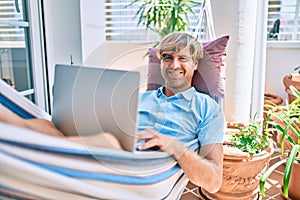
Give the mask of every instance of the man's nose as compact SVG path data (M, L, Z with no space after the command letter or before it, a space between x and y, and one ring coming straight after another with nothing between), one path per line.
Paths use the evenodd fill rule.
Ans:
M180 63L178 59L174 59L172 63L171 62L171 67L174 69L176 69L180 67Z

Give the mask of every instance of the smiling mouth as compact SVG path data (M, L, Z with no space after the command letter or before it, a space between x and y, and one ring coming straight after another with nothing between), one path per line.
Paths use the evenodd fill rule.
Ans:
M172 77L175 77L180 75L183 74L183 71L180 71L170 70L166 72L168 73L168 75Z

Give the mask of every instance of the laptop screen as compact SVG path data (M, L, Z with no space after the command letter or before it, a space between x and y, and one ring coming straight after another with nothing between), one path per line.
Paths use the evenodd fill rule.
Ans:
M68 136L81 135L90 135L105 132L109 132L115 135L119 140L124 149L130 151L134 151L135 147L135 137L137 117L137 112L140 74L135 71L116 70L100 68L95 68L80 66L61 65L59 64L55 66L55 73L53 91L53 107L52 120L58 129Z

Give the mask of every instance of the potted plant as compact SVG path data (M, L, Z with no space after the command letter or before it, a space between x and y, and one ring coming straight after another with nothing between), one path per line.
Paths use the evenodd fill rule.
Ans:
M283 103L283 99L279 96L278 95L273 93L265 92L264 95L264 105L273 104L279 105ZM267 117L267 111L266 113L267 109L265 105L264 109L264 113L263 115L264 121L265 121Z
M279 96L278 95L273 93L265 92L264 95L264 104L274 104L279 105L283 103L283 99Z
M280 148L280 153L283 159L274 164L265 172L260 181L260 190L262 195L265 195L264 185L269 175L279 166L283 164L287 164L286 165L283 177L282 195L286 198L296 199L300 199L300 178L300 136L300 93L295 87L291 86L289 88L292 93L296 98L296 99L286 106L271 105L267 105L268 109L268 116L266 121L266 125L273 127L279 132L278 136Z
M290 89L290 87L291 85L295 87L299 92L300 88L300 71L297 73L292 73L285 76L284 75L283 82L283 83L285 87L285 91L286 91L288 95L288 99L289 103L296 99L296 98ZM295 66L294 70L299 70L300 68L300 66L296 67Z
M227 125L226 138L224 144L223 178L222 185L219 191L213 194L209 193L203 189L198 193L206 195L210 199L234 200L249 199L254 199L258 197L259 193L259 180L263 172L268 168L270 159L274 151L272 138L262 132L262 125L259 123L251 122L249 123L228 123Z
M151 29L158 33L162 37L171 32L178 31L190 31L191 27L189 15L190 13L196 17L196 15L193 9L194 6L201 6L202 4L201 2L194 0L137 0L133 0L128 6L134 5L138 5L138 10L136 13L135 17L138 17L138 25L143 23L146 27L146 29Z

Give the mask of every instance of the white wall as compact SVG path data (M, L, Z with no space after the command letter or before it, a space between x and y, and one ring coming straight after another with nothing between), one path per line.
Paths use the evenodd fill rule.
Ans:
M258 1L240 0L211 0L214 23L216 34L217 36L222 35L229 34L230 36L228 47L228 55L226 59L226 96L224 109L227 120L231 121L248 122L250 119L251 112L252 88L252 80L254 69L254 65L256 33L257 20L261 20L258 16ZM264 97L262 91L260 96Z
M105 17L105 6L103 2L104 1L96 0L80 0L80 4L81 24L81 29L82 61L84 62L95 49L103 43L105 42L105 21L103 20Z
M125 42L121 43L113 42L107 42L97 47L87 58L83 64L86 66L95 67L104 67L112 69L130 70L139 71L141 75L140 84L140 92L145 91L146 89L147 78L148 62L148 58L146 55L148 51L152 44L146 43L148 44L139 43L129 43Z
M52 94L52 90L54 70L54 65L59 63L60 64L71 64L71 56L74 64L82 64L81 38L80 1L78 0L54 0L48 1L44 1L44 17L46 46L47 66L48 71L49 91L50 95Z
M266 76L265 91L267 92L274 93L282 97L284 100L287 99L287 95L284 89L283 80L284 76L290 73L298 73L298 71L294 71L294 68L300 65L300 41L296 42L289 42L283 41L271 42L271 41L267 43L266 68Z
M99 4L100 0L52 0L50 1L45 1L44 6L46 30L47 62L49 69L49 85L52 86L53 82L53 74L54 64L59 63L63 63L70 64L70 55L72 55L74 64L84 64L90 66L108 66L111 68L120 68L124 67L143 71L143 80L146 80L146 74L147 58L143 57L145 51L151 45L147 44L104 42L104 18L103 3ZM241 33L240 26L247 26L248 21L240 22L236 18L242 13L238 13L238 9L243 9L242 3L247 3L247 0L230 0L226 1L220 0L212 0L216 34L219 36L225 34L231 35L227 60L227 81L226 79L227 98L225 99L227 116L232 119L231 113L239 113L241 107L232 107L234 95L243 95L243 92L250 90L251 86L246 80L252 81L246 77L251 75L252 71L246 68L252 66L254 62L249 58L253 56L253 51L248 55L246 51L241 53L239 48L243 41L235 35L244 34L249 31L249 27L241 30L246 32ZM285 74L293 72L293 68L300 65L300 44L291 43L277 44L268 41L266 60L266 72L265 91L278 94L284 98L287 98L283 88L282 79ZM250 97L248 93L240 99L240 105L250 110ZM244 57L248 57L241 62L243 66L238 71L232 66L236 61L238 55ZM240 73L244 74L245 79L240 79L236 76ZM242 85L246 85L248 89L243 89ZM254 48L251 44L246 44L250 45L250 49ZM251 41L253 42L253 35L251 35ZM99 6L99 12L95 8ZM238 80L244 81L241 84ZM253 21L249 21L251 22L253 27ZM246 10L244 9L239 12Z

